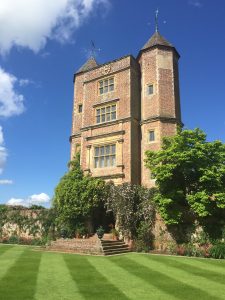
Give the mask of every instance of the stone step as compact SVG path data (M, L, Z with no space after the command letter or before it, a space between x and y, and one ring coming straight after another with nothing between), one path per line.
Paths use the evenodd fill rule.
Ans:
M104 251L104 254L105 256L119 254L128 253L132 251L129 249L125 249L127 250L123 250L119 251L121 250L109 251Z
M100 244L102 244L102 246L106 246L119 245L123 245L126 243L122 242L115 242L113 243L105 242Z
M129 247L125 244L123 245L110 245L106 246L102 245L102 248L107 250L108 249L120 249L127 248Z
M103 250L104 255L109 255L120 254L130 252L130 250L127 244L124 243L124 241L108 240L101 240L101 243Z

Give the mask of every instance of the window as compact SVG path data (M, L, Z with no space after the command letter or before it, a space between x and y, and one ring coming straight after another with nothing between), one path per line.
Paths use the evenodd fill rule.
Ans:
M116 145L114 144L110 145L108 145L96 147L94 149L94 167L96 168L100 168L111 167L115 166L116 162Z
M115 120L116 120L116 104L112 104L114 105L110 105L96 109L96 123L101 123L110 121Z
M82 113L83 106L81 105L83 104L79 104L78 107L78 112L81 113Z
M149 140L150 142L155 141L155 132L156 131L152 130L150 131L149 132Z
M147 95L152 95L154 91L153 86L153 84L151 84L147 86Z
M114 91L114 78L110 78L103 80L99 81L99 91L100 95L105 94L103 93L107 93L113 91Z
M81 149L81 145L80 144L76 144L75 147L75 154L80 153Z

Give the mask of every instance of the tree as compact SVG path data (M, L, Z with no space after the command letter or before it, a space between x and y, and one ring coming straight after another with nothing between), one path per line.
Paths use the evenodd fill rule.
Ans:
M105 182L99 179L94 178L88 175L86 177L83 173L80 166L80 155L77 155L75 159L69 163L69 170L61 179L59 183L55 189L55 193L53 201L53 204L57 211L58 215L58 225L66 227L73 233L77 225L77 224L84 223L85 219L92 217L94 212L101 204L104 197L104 190Z
M105 205L106 205L108 211L112 211L117 220L116 224L118 229L124 236L129 237L133 239L137 237L137 232L141 222L144 222L147 226L149 232L154 220L154 216L155 212L154 203L152 202L152 198L155 192L155 189L148 189L141 186L135 185L128 183L124 183L121 185L115 185L111 182L112 183L107 184L108 191Z
M221 141L207 142L205 133L199 129L179 131L175 136L164 138L161 150L157 152L149 151L146 152L146 165L151 171L156 180L158 188L158 192L154 198L161 215L167 224L178 224L184 222L187 218L203 222L212 222L212 220L223 225L225 218L225 145Z

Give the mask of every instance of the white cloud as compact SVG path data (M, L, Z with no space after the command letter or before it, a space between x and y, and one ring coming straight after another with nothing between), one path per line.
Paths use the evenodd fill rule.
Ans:
M30 81L32 80L26 79L21 79L18 81L19 85L19 86L23 87L28 85L34 82Z
M198 0L190 0L189 3L189 5L191 5L197 8L202 8L203 6L202 2L201 2Z
M49 203L50 202L50 198L47 194L43 193L39 193L41 194L36 194L29 196L28 197L23 199L21 198L12 198L5 204L10 205L20 205L28 207L29 206L33 204L40 205L44 205Z
M24 199L15 198L11 198L7 203L7 205L14 205L12 206L17 205L24 205Z
M50 201L50 197L46 194L44 193L40 193L42 194L35 194L30 196L27 201L32 204L41 204L48 203Z
M5 179L1 179L0 181L0 185L9 185L13 184L13 181L11 180Z
M69 41L73 33L96 8L102 6L107 10L109 6L109 0L59 0L55 1L51 0L8 0L6 1L0 1L0 52L3 54L8 52L13 46L26 47L36 52L37 52L44 47L48 39L55 39L61 42Z
M22 113L24 110L24 96L16 91L15 86L18 81L18 79L13 75L6 72L0 67L0 117L10 117L14 115L18 115Z
M3 171L3 169L6 162L7 156L7 151L5 147L4 146L4 140L2 127L0 125L0 175Z

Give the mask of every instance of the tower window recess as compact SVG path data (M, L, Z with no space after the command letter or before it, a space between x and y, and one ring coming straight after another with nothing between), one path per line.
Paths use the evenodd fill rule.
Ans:
M155 132L156 131L152 130L150 131L149 132L149 142L151 142L155 141Z
M116 120L116 104L112 104L114 105L111 105L103 107L96 109L96 123L102 123L110 121Z
M81 104L79 104L78 107L78 112L81 113L82 113L83 109L83 105Z
M147 86L147 95L152 95L154 93L154 89L153 84L151 84Z
M114 167L116 163L116 145L114 144L110 144L112 145L108 145L96 147L94 149L94 167L97 168Z
M99 81L99 93L100 95L106 93L113 91L114 91L114 78L112 78L114 77L110 78Z

